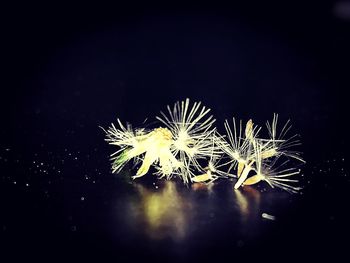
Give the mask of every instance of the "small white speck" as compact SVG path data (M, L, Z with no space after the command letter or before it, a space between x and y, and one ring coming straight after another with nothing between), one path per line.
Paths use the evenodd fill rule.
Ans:
M81 197L81 201L84 201L85 199L85 197Z
M157 189L160 187L156 186L154 187Z
M16 180L15 182L14 180L13 184L17 184Z
M6 148L5 151L10 151L10 149L8 148Z
M277 218L274 216L266 213L262 213L261 217L262 215L262 218L270 220L274 220Z
M27 182L26 184L27 188L29 185Z

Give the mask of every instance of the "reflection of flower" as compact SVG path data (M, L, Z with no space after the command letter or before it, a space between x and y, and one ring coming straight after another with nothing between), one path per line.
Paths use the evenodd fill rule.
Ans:
M188 221L186 209L189 209L189 205L183 200L181 195L177 192L176 186L174 182L168 181L161 190L156 192L147 189L138 183L136 186L141 198L141 215L146 224L145 227L146 232L153 238L160 239L170 236L176 239L181 239L185 237L188 224L185 222Z
M260 211L261 197L261 193L257 190L250 186L247 186L241 189L234 189L233 193L234 197L235 197L234 202L240 213L242 222L244 224L250 225L251 221L252 220L256 220Z

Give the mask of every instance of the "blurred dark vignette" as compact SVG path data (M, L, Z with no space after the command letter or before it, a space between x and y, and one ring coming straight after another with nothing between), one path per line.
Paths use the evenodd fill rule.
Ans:
M346 1L291 1L285 2L241 1L229 4L170 6L146 3L103 4L23 3L4 6L2 20L2 70L0 103L2 126L0 132L0 237L2 262L36 259L37 261L106 260L202 261L224 258L233 261L237 259L288 260L332 258L339 259L346 255L349 233L348 221L349 179L346 156L350 59L350 3ZM261 126L277 112L283 122L290 118L293 125L292 134L299 133L306 163L302 181L305 187L303 194L294 196L268 189L252 187L233 193L231 183L220 182L211 189L196 185L189 189L178 183L158 181L150 176L135 183L128 182L122 175L111 175L108 156L114 150L104 142L104 134L98 126L106 127L117 118L141 127L146 117L152 126L154 117L168 105L187 97L210 107L217 120L218 130L223 131L223 120L234 117L253 120ZM276 221L263 220L259 214L270 211L277 217ZM170 207L164 205L163 201L171 203Z

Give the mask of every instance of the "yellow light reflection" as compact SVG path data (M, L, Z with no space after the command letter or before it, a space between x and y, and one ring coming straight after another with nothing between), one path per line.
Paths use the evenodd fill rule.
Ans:
M260 207L260 192L252 187L248 186L245 186L241 189L234 190L234 195L236 203L237 206L242 216L242 220L245 222L247 221L256 219L256 217L259 217Z
M141 215L140 215L143 220L146 234L155 239L162 239L168 237L175 239L181 239L185 237L189 218L188 217L190 205L185 203L183 199L178 192L176 188L176 183L172 181L166 181L157 191L147 189L140 184L136 185L136 186L141 198L140 209Z

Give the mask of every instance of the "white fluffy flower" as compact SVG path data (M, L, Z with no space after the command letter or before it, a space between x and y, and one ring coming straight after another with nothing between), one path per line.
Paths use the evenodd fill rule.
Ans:
M197 171L201 169L201 160L207 160L214 156L221 156L221 149L213 143L213 139L216 129L211 126L215 121L212 115L208 116L210 110L204 106L201 106L201 102L195 102L191 105L189 99L184 100L186 101L176 102L173 107L167 106L167 113L161 112L161 116L156 118L161 122L171 131L173 138L172 150L174 154L180 161L183 165L180 169L180 174L184 182L189 182L195 176L193 170Z

